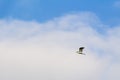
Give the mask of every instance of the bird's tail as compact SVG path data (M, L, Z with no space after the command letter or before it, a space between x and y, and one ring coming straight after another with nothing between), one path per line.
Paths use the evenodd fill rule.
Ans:
M83 53L81 54L85 55L87 54Z

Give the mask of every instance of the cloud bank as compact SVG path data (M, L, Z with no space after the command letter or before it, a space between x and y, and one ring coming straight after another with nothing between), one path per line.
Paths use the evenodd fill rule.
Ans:
M1 47L0 54L0 80L82 80L115 80L113 79L118 80L120 79L119 75L120 71L119 66L120 68L120 62L119 58L120 47L119 42L120 44L120 28L119 26L113 27L106 27L99 19L94 13L86 12L79 12L81 13L67 14L62 16L46 22L42 23L36 22L37 21L32 21L26 22L28 21L13 20L15 19L9 20L0 20L0 49ZM81 46L85 46L85 51L86 55L80 55L76 53L76 50Z

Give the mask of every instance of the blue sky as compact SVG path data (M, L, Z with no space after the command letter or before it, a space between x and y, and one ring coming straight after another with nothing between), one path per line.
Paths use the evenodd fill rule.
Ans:
M120 10L119 6L117 7L114 6L114 3L118 1L112 0L91 0L93 1L87 0L0 0L0 18L7 18L11 17L16 19L27 20L35 20L40 22L44 22L59 16L61 16L65 14L74 12L87 11L93 12L104 22L102 23L108 24L115 25L119 23L120 17Z

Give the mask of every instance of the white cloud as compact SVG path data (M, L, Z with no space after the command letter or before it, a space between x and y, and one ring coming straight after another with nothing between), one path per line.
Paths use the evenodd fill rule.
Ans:
M85 13L73 14L69 14L55 19L44 23L39 23L34 21L28 22L16 20L7 21L5 20L1 20L0 23L1 27L0 30L1 35L0 33L1 38L0 45L1 50L0 51L0 80L54 80L81 80L79 79L86 80L102 80L100 79L106 80L110 80L109 77L113 80L116 75L120 80L119 76L119 68L118 68L120 64L119 57L119 47L118 43L120 43L120 37L119 39L120 34L120 30L119 26L114 28L106 28L106 33L104 34L98 33L97 29L101 30L102 24L99 19L95 14L86 12ZM81 46L85 46L85 51L83 51L87 54L85 56L76 54L76 50ZM97 28L94 27L97 26Z
M109 70L106 76L107 76L107 80L114 80L112 79L119 80L120 78L119 74L120 72L120 68L119 70L120 64L116 63L118 64L115 63L113 64L112 65Z

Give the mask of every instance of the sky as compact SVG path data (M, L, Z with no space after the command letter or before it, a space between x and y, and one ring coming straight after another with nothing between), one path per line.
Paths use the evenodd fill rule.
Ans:
M120 8L119 4L120 4L119 0L91 0L93 1L87 0L55 0L16 0L0 0L0 18L12 18L16 19L25 20L31 21L29 20L35 20L39 22L44 22L53 19L54 17L58 17L63 15L66 14L77 12L84 11L88 11L93 12L105 23L103 24L107 24L112 23L110 24L115 25L119 23L120 17Z
M87 0L0 0L0 80L120 80L120 75L119 77L120 71L120 44L119 46L120 40L120 0L91 0L93 1ZM83 52L87 55L80 55L76 53L77 49L82 46L86 47Z

